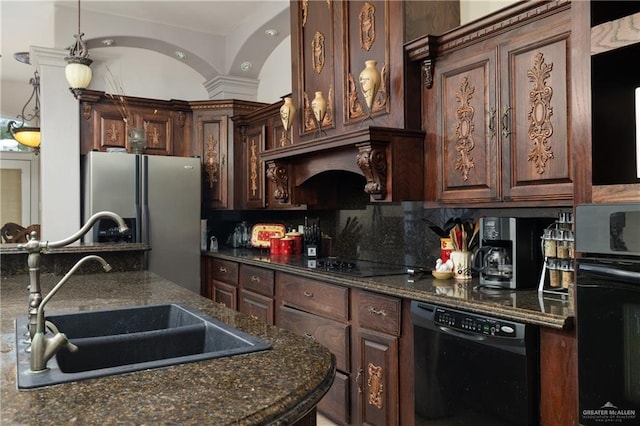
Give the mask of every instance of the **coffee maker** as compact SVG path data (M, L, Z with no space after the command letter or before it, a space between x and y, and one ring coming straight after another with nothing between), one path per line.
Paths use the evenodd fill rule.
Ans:
M480 245L474 255L473 264L473 269L479 273L480 286L487 287L514 289L535 288L538 283L543 260L543 255L541 249L541 237L545 228L555 220L551 218L483 217L480 221Z

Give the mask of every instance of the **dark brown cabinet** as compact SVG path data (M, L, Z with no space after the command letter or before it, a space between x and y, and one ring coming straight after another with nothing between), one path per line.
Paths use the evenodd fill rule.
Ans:
M274 282L274 273L272 270L246 265L240 265L239 280L240 285L238 305L238 310L246 314L269 324L274 324L274 297L275 293Z
M211 276L208 284L210 297L214 301L234 310L237 310L238 278L239 265L235 262L218 259L213 259L211 262Z
M535 5L521 5L472 23L439 37L426 37L407 46L410 57L419 61L424 78L423 93L423 126L427 131L425 200L444 204L499 204L572 205L573 191L572 141L569 137L569 104L571 86L568 81L571 52L571 12L569 2L559 1Z
M79 99L81 103L80 120L81 136L81 153L86 153L90 151L105 151L110 148L122 148L131 153L131 147L128 140L127 133L129 127L145 128L146 146L143 153L153 155L164 155L189 156L187 141L191 138L191 111L187 102L175 100L168 101L131 97L125 97L130 117L125 121L117 104L102 92L86 90L81 92Z
M198 101L188 103L193 111L194 138L190 154L199 156L202 160L203 181L202 186L202 200L204 208L231 210L244 208L241 190L242 177L245 165L242 158L243 139L234 129L234 118L247 114L264 107L264 103L234 100Z

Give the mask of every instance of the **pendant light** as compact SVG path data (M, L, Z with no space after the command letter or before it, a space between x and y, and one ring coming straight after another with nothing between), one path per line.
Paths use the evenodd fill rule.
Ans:
M16 121L10 121L7 126L8 130L14 139L19 143L26 146L37 149L39 148L41 140L41 136L39 124L40 112L39 91L40 85L38 72L35 70L34 75L30 80L30 84L34 87L32 93L22 109L22 113L16 117L21 121L19 126ZM28 105L35 98L35 104L33 114L25 115L25 111ZM36 127L25 126L25 123L35 120Z
M89 53L86 44L82 38L85 34L81 32L80 19L80 0L78 0L78 31L74 36L76 40L69 51L69 56L65 58L67 64L65 70L65 75L71 90L77 98L82 89L88 87L92 77L92 72L90 66L93 61L88 57Z

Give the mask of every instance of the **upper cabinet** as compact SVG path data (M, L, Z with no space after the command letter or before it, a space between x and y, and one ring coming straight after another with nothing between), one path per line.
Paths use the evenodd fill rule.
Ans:
M363 190L370 196L371 201L401 201L422 199L422 182L424 133L420 131L420 98L412 95L419 90L420 74L405 66L403 47L405 23L419 23L423 26L428 13L432 22L451 28L459 24L459 7L451 7L450 2L404 2L380 0L339 2L329 1L291 1L292 49L292 100L296 110L289 143L271 146L260 155L270 169L291 185L288 194L299 194L301 185L319 173L332 170L353 172L364 176ZM437 13L450 9L451 13Z
M264 107L263 103L236 100L211 100L209 101L196 101L188 103L193 111L193 118L194 138L188 154L192 156L198 156L202 159L203 185L202 199L204 208L221 209L238 209L245 208L244 199L239 192L244 172L241 153L244 140L235 133L233 118L258 110Z
M571 20L570 3L566 1L520 3L438 37L426 36L407 45L408 56L421 68L423 80L423 125L427 133L425 201L441 204L462 204L563 205L573 205L573 142L570 137L570 90Z
M131 153L132 149L127 134L131 127L144 128L146 137L144 153L154 155L185 155L183 151L189 147L191 135L191 112L188 103L176 100L166 101L132 97L123 97L129 116L126 121L123 116L122 106L105 95L103 92L84 90L79 97L81 108L81 153L85 154L90 151L105 151L110 148L122 148Z

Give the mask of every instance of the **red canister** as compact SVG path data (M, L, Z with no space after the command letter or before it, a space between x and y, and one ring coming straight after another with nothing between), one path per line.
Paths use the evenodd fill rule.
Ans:
M295 231L293 231L285 234L285 236L292 239L293 243L292 254L302 254L303 248L303 234L299 232Z
M293 239L289 237L285 237L280 240L280 246L281 254L284 255L291 255L293 252Z
M269 238L270 248L270 254L275 255L277 255L282 254L281 247L281 243L282 237L272 236Z

